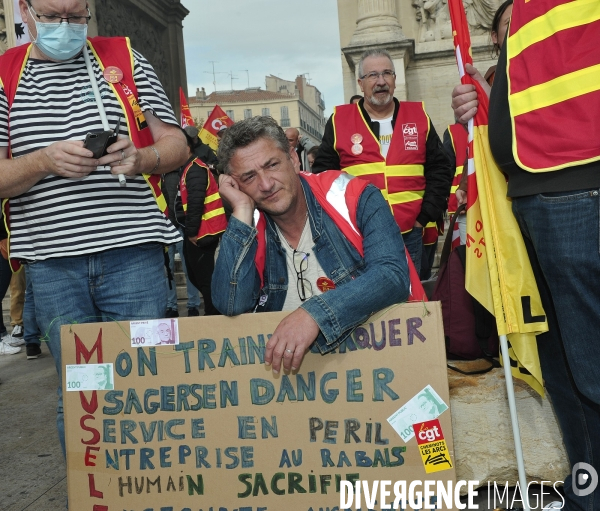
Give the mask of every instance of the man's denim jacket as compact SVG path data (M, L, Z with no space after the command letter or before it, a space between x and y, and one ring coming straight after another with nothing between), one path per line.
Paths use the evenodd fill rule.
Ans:
M354 328L362 323L374 313L396 303L406 301L409 294L409 274L403 241L398 227L380 190L372 185L367 186L360 197L357 212L357 224L363 236L364 259L352 246L317 201L305 181L301 180L308 206L309 220L314 242L313 251L325 273L335 284L335 288L305 301L301 307L308 312L322 330L316 340L316 346L322 354L333 350L350 335ZM254 260L257 248L257 230L232 216L222 238L219 255L212 278L212 300L217 309L228 317L254 311L259 312L282 311L288 289L287 268L284 250L271 218L265 214L267 220L264 286L261 291L259 277ZM296 282L289 286L290 292L296 292Z

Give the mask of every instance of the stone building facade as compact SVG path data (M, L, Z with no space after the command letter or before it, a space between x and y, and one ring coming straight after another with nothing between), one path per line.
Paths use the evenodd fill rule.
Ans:
M358 61L364 51L371 48L382 47L388 50L392 56L397 74L395 95L399 100L425 101L426 108L440 136L447 125L454 122L452 111L450 107L452 89L459 81L452 36L447 0L338 0L338 11L342 60L344 95L346 102L354 94L361 93L357 83ZM496 57L492 55L491 39L489 34L494 13L502 0L463 0L471 32L473 59L476 67L483 73L496 62Z
M177 0L88 0L92 18L88 30L88 36L127 36L131 38L132 47L140 51L153 66L176 112L179 113L179 87L181 86L187 95L187 81L184 50L182 21L190 12ZM16 44L12 0L0 0L0 54Z

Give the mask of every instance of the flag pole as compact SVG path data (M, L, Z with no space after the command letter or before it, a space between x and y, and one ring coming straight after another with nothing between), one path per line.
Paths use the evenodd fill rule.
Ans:
M513 376L512 376L507 337L506 335L500 335L499 337L505 377L509 408L517 462L519 483L524 511L530 511L528 499L528 490L523 455L518 417L516 407Z

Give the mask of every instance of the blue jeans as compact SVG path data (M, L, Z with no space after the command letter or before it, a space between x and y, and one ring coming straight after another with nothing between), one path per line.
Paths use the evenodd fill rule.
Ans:
M33 288L31 283L31 279L29 275L29 270L27 265L25 265L24 270L26 274L26 284L25 299L23 311L24 340L26 344L33 344L42 345L40 340L41 334L37 322L35 312L35 305L34 301Z
M9 262L0 255L0 335L2 336L7 333L7 329L3 321L3 313L1 303L9 287L12 275L12 271L10 267Z
M423 228L414 226L411 231L402 235L405 246L411 258L416 270L416 272L419 276L421 270L421 266L423 249Z
M179 253L186 279L187 301L187 308L199 308L200 304L200 299L199 292L189 280L183 251L183 241L168 246L169 267L174 280L175 270L175 254ZM167 277L166 283L167 289L167 308L176 310L178 309L177 300L177 292L175 280L171 281L171 286L169 289L169 281ZM186 238L182 228L179 230L183 238Z
M166 292L164 284L164 262L163 247L157 244L145 244L136 246L109 250L89 255L49 259L28 264L28 271L35 298L35 311L39 327L47 340L50 351L54 358L59 378L57 416L57 427L62 448L65 454L64 424L62 390L62 374L60 328L62 324L151 319L163 317L166 307Z
M600 205L598 189L573 192L543 194L513 199L513 211L523 233L550 328L548 333L538 336L538 348L544 381L560 426L571 466L579 462L589 463L600 474L600 341L598 337L600 322ZM600 486L588 496L577 496L574 491L575 482L570 475L565 480L566 510L600 511Z

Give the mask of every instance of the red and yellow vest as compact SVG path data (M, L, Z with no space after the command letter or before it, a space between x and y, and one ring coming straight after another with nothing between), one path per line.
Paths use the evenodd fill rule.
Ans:
M600 2L596 0L515 0L507 41L507 70L509 90L509 105L513 131L513 155L518 165L529 172L552 171L600 160L600 50Z
M467 157L468 139L468 133L463 125L459 123L451 125L448 128L455 156L456 167L448 203L448 213L451 215L456 212L458 205L456 195L456 191L460 183L463 171L463 167Z
M351 179L346 173L332 170L317 174L303 173L299 174L306 181L319 204L361 256L364 258L363 237L358 225L356 217L360 197L368 183L362 179ZM255 210L255 222L257 230L257 250L255 256L255 265L259 274L261 290L264 286L264 275L266 260L266 222L265 215ZM405 248L405 255L408 264L410 283L410 295L408 301L428 301L416 270L408 253ZM330 194L331 190L335 189L336 193Z
M208 235L216 235L224 232L227 226L227 221L221 198L218 189L218 185L210 170L204 165L200 159L196 158L186 166L181 176L179 187L184 212L187 214L188 198L188 191L186 181L189 170L195 165L205 169L208 176L206 193L204 203L204 208L198 233L196 239L198 240Z
M133 75L134 71L134 58L129 39L125 37L95 37L87 40L88 46L95 57L102 71L109 66L117 66L123 73L123 79L118 83L109 83L123 110L127 123L130 138L137 148L147 147L153 144L154 140L138 102L138 94ZM20 80L31 51L31 43L10 49L0 56L0 83L4 90L8 103L9 113L14 100ZM166 215L167 205L161 190L161 181L159 175L142 174L150 187L160 210ZM10 222L9 199L3 199L3 208L6 226L10 236L9 226ZM17 260L11 260L11 267L16 271L20 266ZM9 156L11 154L9 145Z
M381 155L380 144L370 129L358 104L336 106L332 118L335 139L334 146L339 155L341 169L352 175L365 179L379 188L388 202L402 233L411 231L420 212L425 189L424 165L426 158L426 143L430 127L430 121L421 102L401 102L397 117L391 142L386 159ZM352 154L353 134L361 134L362 154Z

